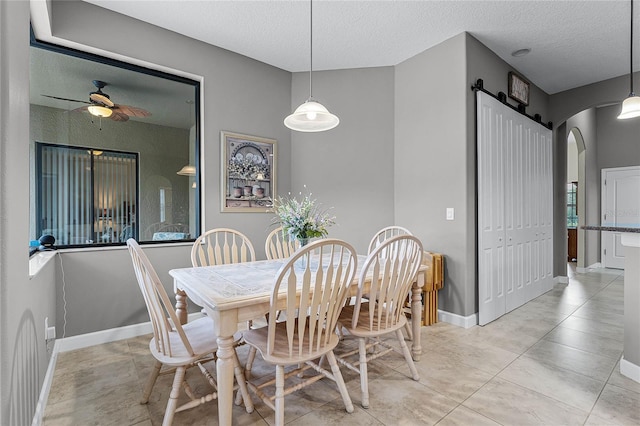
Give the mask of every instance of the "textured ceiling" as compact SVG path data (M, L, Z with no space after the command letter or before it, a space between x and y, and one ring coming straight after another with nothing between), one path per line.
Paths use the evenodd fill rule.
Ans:
M626 74L629 70L629 30L630 4L628 0L588 1L422 1L387 0L369 1L314 0L313 70L341 69L395 65L463 31L470 33L516 69L549 94ZM218 1L162 0L85 0L91 3L241 54L292 72L309 70L309 2L305 0ZM531 54L519 58L511 56L511 51L530 47ZM635 7L636 34L640 34L640 7ZM634 59L634 70L640 69L640 53ZM636 38L636 50L640 52L640 39Z

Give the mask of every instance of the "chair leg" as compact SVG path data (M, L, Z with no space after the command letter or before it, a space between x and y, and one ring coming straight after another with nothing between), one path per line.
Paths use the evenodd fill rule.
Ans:
M257 352L257 348L251 347L250 348L244 370L245 384L250 379L252 366ZM239 405L243 396L239 391L236 395L235 405Z
M411 322L410 324L407 320L404 327L407 334L407 338L410 340L413 340L413 336Z
M181 387L184 380L186 369L184 366L181 366L176 369L173 383L172 388L165 412L162 426L171 426L176 409L180 392Z
M368 376L367 363L367 355L366 338L358 338L359 348L360 374L362 401L361 403L363 408L369 408Z
M409 349L405 341L404 342L404 337L401 330L396 330L396 336L400 344L403 354L411 372L413 380L419 381L420 377L414 363Z
M280 365L276 365L276 388L274 404L275 406L275 422L276 426L284 426L284 380L285 382L284 373L284 366Z
M256 356L257 350L255 347L251 347L248 354L247 361L245 367L245 374L246 380L249 380L251 375L252 366Z
M234 353L234 369L236 381L238 382L239 390L238 395L241 395L243 401L244 400L246 412L248 413L252 413L254 409L253 403L248 391L245 374L241 366L238 358L237 353ZM236 397L236 405L239 405L238 401L239 397Z
M142 398L139 404L147 404L149 400L150 395L161 370L162 364L161 362L156 360L156 361L148 379L144 389Z
M333 351L331 351L326 354L326 359L328 360L337 385L343 400L347 412L351 414L354 410L354 408L343 378Z

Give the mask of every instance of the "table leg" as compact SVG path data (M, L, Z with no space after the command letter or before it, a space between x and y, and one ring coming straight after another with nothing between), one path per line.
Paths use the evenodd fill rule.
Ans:
M416 362L419 361L422 353L420 331L422 320L422 287L416 282L412 285L411 306L412 330L413 336L412 349L412 357Z
M176 289L175 293L176 303L176 313L180 323L182 325L186 324L188 320L187 303L187 297L186 293L182 290Z
M232 424L233 393L234 375L234 356L233 358L234 345L233 336L217 337L218 344L216 368L218 388L218 405L219 425L224 426Z

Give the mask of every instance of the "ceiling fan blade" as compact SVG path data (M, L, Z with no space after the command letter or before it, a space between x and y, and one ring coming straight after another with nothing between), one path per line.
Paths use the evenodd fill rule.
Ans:
M151 116L151 113L141 108L125 105L118 105L118 104L113 107L114 112L119 112L131 117L146 117Z
M94 92L90 94L90 100L108 107L113 107L114 103L106 96L103 94Z
M129 120L129 116L125 114L115 110L113 110L112 114L109 118L112 120L119 122L125 122Z
M85 105L87 106L83 106L73 109L72 112L81 112L88 111L88 109L89 105Z
M81 103L90 104L90 102L72 99L65 98L42 94L41 96L42 96L54 99L66 101L77 102Z

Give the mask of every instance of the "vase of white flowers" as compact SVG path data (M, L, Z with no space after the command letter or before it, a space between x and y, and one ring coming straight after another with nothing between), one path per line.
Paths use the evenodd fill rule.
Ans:
M303 195L300 201L294 197L279 197L273 201L273 210L276 215L273 222L282 226L283 232L298 240L301 246L306 245L311 238L326 237L328 234L328 227L335 224L335 216L330 215L328 210L323 210L310 195Z

